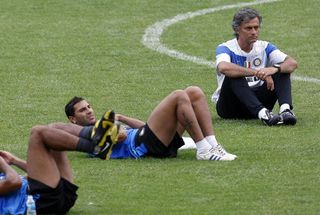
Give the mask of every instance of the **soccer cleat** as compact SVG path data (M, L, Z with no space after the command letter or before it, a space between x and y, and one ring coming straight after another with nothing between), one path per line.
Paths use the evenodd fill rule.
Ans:
M297 121L297 119L293 112L291 110L287 109L281 113L280 114L280 118L281 118L278 124L291 125L295 125Z
M105 113L101 118L101 119L96 122L91 133L91 139L92 137L93 141L95 140L99 141L107 129L113 125L115 120L115 112L112 110L106 112Z
M231 161L236 159L236 156L232 155L228 153L222 148L224 150L221 150L221 147L217 146L218 147L213 147L208 150L209 151L198 153L198 151L196 156L198 160L204 160L227 161Z
M100 146L98 149L98 152L96 156L102 159L106 160L110 159L110 156L112 152L113 147L117 142L118 141L119 129L120 125L114 125L105 133L104 140L105 140L104 142L105 144L103 149L101 150Z
M266 109L265 114L261 119L266 125L271 126L276 125L281 121L281 117L278 114L274 115L271 111L267 110Z
M117 142L118 138L118 126L114 124L115 119L115 115L114 111L107 111L101 118L101 119L97 121L92 131L91 136L91 140L92 142L95 146L94 153L93 151L94 156L98 157L102 159L109 159L110 155L111 154L113 145Z

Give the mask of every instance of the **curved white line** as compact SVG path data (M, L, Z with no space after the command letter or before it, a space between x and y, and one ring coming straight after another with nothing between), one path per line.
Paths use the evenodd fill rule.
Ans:
M171 57L183 60L192 62L197 64L204 65L208 66L215 69L215 61L209 61L200 57L188 55L184 53L171 49L170 49L160 42L162 33L170 26L179 22L192 18L214 12L234 8L239 7L250 6L265 3L269 3L278 1L282 0L257 0L254 2L240 3L231 5L227 5L214 8L210 8L197 11L193 12L188 12L183 14L179 14L174 17L170 19L166 19L162 21L156 23L146 29L141 41L145 46L152 50L154 50L160 53L165 54ZM293 76L292 79L300 81L305 81L320 84L320 80L315 78Z

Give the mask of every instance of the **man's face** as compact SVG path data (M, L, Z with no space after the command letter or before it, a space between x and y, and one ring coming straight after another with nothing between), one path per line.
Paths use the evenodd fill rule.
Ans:
M93 110L90 105L86 100L83 100L74 105L74 109L75 111L74 116L69 117L69 119L72 123L77 124L83 126L89 125L93 125L96 121L95 115Z
M257 41L259 35L260 27L260 23L258 18L253 18L255 19L252 19L247 22L243 22L240 26L239 30L237 32L239 36L239 40L244 44L250 45Z

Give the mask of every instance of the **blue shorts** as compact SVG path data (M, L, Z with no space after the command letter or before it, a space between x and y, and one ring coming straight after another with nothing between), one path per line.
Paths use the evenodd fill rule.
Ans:
M112 152L110 158L112 159L116 159L135 158L140 158L146 156L146 155L148 151L145 145L136 146L136 137L139 129L125 128L127 134L127 138L124 141L114 145L112 149Z
M127 136L126 140L120 143L114 145L112 151L110 158L112 159L135 158L140 158L148 156L158 158L172 158L177 156L178 148L184 145L183 139L177 133L171 142L168 147L164 145L152 131L146 123L145 125L138 129L126 128Z

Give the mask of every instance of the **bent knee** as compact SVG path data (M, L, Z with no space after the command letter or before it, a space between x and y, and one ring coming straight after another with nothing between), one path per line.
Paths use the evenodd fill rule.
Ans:
M32 127L31 131L31 135L34 134L40 133L39 132L43 129L41 128L45 126L42 125L36 125Z
M35 138L41 138L42 136L43 131L47 128L47 126L41 125L35 125L37 126L33 126L31 130L30 137L30 139L37 137Z
M189 86L191 87L187 87L185 90L190 98L191 100L196 99L203 97L205 97L204 93L200 87L196 86Z
M184 90L179 90L181 89L177 90L176 90L171 93L172 96L176 101L181 100L189 100L188 95Z

